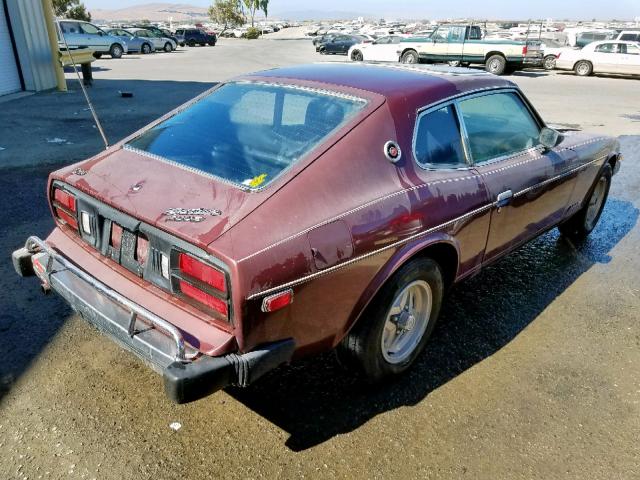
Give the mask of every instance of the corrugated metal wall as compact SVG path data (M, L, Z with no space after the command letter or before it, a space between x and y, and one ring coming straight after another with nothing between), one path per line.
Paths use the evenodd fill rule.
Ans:
M41 0L7 0L7 5L12 28L26 90L38 91L56 88L56 79L51 58L51 54Z

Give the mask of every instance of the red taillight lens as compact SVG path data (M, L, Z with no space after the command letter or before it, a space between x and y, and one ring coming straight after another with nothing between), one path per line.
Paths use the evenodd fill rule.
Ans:
M181 292L185 295L224 315L225 317L228 316L228 307L225 301L224 301L206 293L199 289L184 281L180 280L179 285Z
M54 201L67 210L74 213L76 212L76 200L74 196L58 188L54 189Z
M179 253L179 268L182 273L201 281L221 292L227 292L225 275L220 271L212 267L207 265L196 259L184 253Z
M71 227L76 230L78 229L78 223L76 211L77 210L76 203L76 198L71 194L58 188L54 188L53 205L55 214L57 218Z
M526 55L528 51L528 47L526 46L524 46L522 50L522 55Z
M279 293L272 295L263 299L262 310L265 312L273 312L277 310L281 309L289 305L293 302L293 290L290 289Z

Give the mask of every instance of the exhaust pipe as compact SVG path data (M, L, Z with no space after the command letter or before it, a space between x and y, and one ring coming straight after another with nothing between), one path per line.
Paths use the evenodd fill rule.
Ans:
M44 295L46 295L50 294L51 290L51 289L50 285L46 283L42 283L41 286L41 290Z

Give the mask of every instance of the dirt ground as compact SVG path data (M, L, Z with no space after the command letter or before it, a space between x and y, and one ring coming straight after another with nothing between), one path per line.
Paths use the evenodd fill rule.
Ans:
M0 479L74 478L124 479L133 478L400 478L583 479L640 478L640 226L640 97L637 93L640 80L613 77L579 78L564 74L530 71L512 75L548 122L619 136L625 159L598 227L584 244L574 245L552 231L453 290L426 352L408 375L382 389L367 388L342 371L330 353L279 369L248 389L231 388L194 403L178 406L165 399L160 377L89 327L56 296L41 296L36 280L16 277L8 257L31 234L46 235L53 225L45 199L46 176L53 167L83 158L100 150L100 142L77 89L70 94L44 93L0 104L0 197L4 206L0 215L0 328ZM308 41L221 41L218 46L113 61L107 58L97 62L92 96L110 138L118 139L213 84L232 75L270 66L319 60ZM134 92L133 99L122 99L116 92L123 89Z

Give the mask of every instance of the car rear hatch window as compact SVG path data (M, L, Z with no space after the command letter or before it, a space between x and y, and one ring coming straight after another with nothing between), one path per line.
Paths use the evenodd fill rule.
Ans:
M126 147L154 155L188 168L223 179L246 189L258 189L266 186L351 118L366 105L366 100L336 93L300 87L248 82L237 82L223 85L195 103L129 142Z

